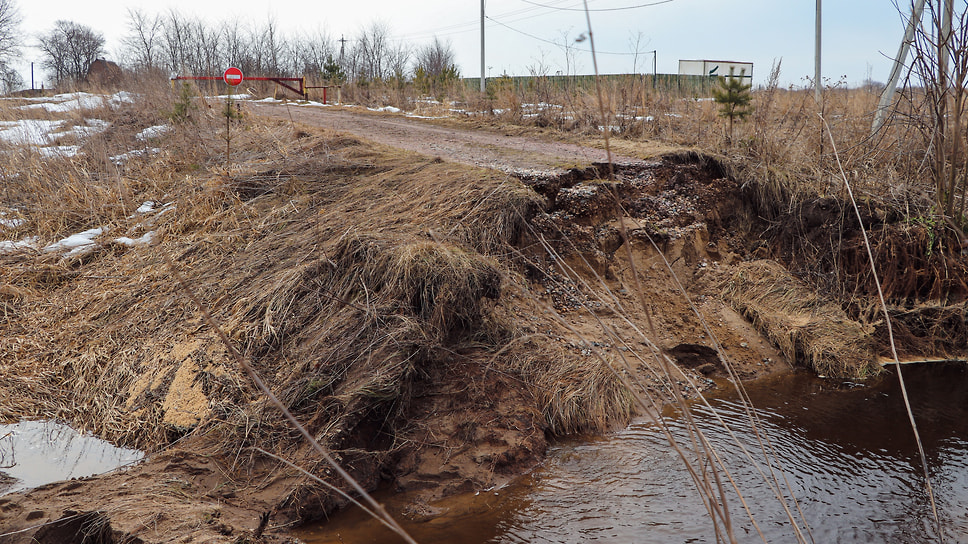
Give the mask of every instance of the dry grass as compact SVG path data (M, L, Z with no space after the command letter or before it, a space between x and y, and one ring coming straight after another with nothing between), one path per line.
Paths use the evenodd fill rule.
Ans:
M849 319L838 304L824 299L792 276L778 263L771 261L755 261L741 265L724 286L724 295L735 308L744 315L791 360L813 369L819 374L834 377L863 378L877 372L878 368L871 340L872 329Z
M315 436L370 478L364 485L375 487L380 470L428 435L409 419L426 398L461 390L449 398L489 402L478 375L495 374L536 407L538 432L566 433L604 429L610 422L627 420L635 400L613 355L587 356L564 350L554 336L568 327L524 331L520 300L536 296L521 288L522 240L534 241L529 222L546 204L534 191L496 172L466 168L303 127L243 120L234 128L232 164L225 164L219 104L198 99L192 114L158 142L163 151L115 164L110 156L151 146L133 136L172 109L172 93L158 93L120 110L96 112L113 127L87 140L77 158L41 159L35 150L9 149L0 204L26 223L3 233L12 238L38 236L41 245L88 228L109 226L97 250L74 259L34 250L0 255L0 321L11 341L0 346L2 419L25 417L61 418L127 444L158 450L181 436L198 437L222 457L242 459L255 447L299 461L310 470L323 467L262 403L172 280L160 252L170 255L229 336ZM804 93L772 90L737 147L723 148L713 103L613 86L605 90L619 132L632 150L641 137L717 150L726 168L746 182L753 212L772 222L799 214L804 205L837 192L821 155L812 154L811 113ZM728 298L789 356L827 375L863 377L874 371L870 329L850 320L839 305L823 299L777 264L743 265L725 288ZM599 135L593 104L586 94L539 89L533 97L506 91L474 104L480 111L500 109L499 122L534 123L547 129L574 131L579 139ZM894 167L861 145L846 160L864 186ZM829 111L844 111L840 134L853 138L860 133L866 101L833 95ZM308 496L334 499L303 477L290 488L295 509ZM129 249L110 240L121 234L133 237L155 231L155 246ZM690 379L681 372L664 366L655 383ZM173 206L141 215L133 212L148 199ZM671 392L652 403L683 401ZM624 339L652 345L641 332ZM563 107L532 111L542 101ZM610 307L616 293L608 292L600 306Z
M368 476L365 485L375 487L382 467L413 446L417 431L409 417L416 397L434 394L435 387L463 379L466 364L503 377L520 398L540 398L535 426L559 432L600 429L629 417L628 393L602 362L524 342L512 314L506 279L516 266L515 251L529 218L542 208L545 199L503 174L430 160L324 131L244 121L236 127L232 165L223 164L222 120L200 100L192 117L152 143L133 138L145 127L166 122L158 115L172 108L172 96L167 94L141 96L136 104L93 113L113 125L85 142L77 157L40 159L34 150L13 151L1 198L5 210L26 222L2 233L8 240L36 236L38 248L86 228L109 227L94 250L75 258L33 249L0 254L0 322L11 341L0 345L2 419L58 418L127 445L157 450L182 437L197 438L211 451L232 460L252 446L295 459L311 469L318 462L260 400L172 279L161 253L168 254L248 360L318 438ZM332 508L335 499L309 480L300 478L292 497L316 497L320 508ZM129 248L112 241L119 236L135 237L154 231L154 245ZM109 157L151 145L164 149L116 164ZM147 200L159 203L150 213L134 213Z

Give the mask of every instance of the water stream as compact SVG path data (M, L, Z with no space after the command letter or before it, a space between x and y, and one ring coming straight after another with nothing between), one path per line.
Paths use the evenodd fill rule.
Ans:
M795 517L799 528L808 527L815 543L907 543L938 542L915 442L901 401L896 376L890 374L863 384L821 379L800 373L765 378L747 387L760 419L760 429L771 439L777 463L804 515ZM542 468L508 488L452 499L439 506L448 513L429 522L404 524L419 542L488 543L691 543L716 542L714 528L683 465L653 424L638 422L601 438L556 444ZM968 369L963 365L922 365L903 368L926 451L946 542L968 542ZM769 487L725 431L700 407L701 429L720 452L768 542L795 542L792 523ZM397 542L401 541L360 513L350 511L300 535L309 543L352 542ZM736 395L723 392L710 402L748 448L758 448L749 421ZM728 501L738 542L763 542L734 492ZM682 421L670 414L668 422L678 436L685 438ZM403 508L407 497L385 497L391 511Z

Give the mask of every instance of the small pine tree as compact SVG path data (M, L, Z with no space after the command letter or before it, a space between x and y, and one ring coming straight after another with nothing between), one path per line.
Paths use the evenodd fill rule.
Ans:
M328 56L325 63L324 63L322 75L323 79L330 85L336 85L343 84L346 79L345 73L340 64L335 61L332 56Z
M719 76L718 81L718 87L712 89L714 99L720 106L720 116L728 119L728 140L731 144L733 138L733 125L735 119L743 120L753 112L750 90L753 85L742 82L746 70L742 70L739 77L734 76L734 69L730 68L729 77Z
M188 82L184 82L180 88L178 96L175 100L172 110L165 115L173 122L183 122L187 120L191 117L191 113L195 108L193 101L194 93L192 87Z

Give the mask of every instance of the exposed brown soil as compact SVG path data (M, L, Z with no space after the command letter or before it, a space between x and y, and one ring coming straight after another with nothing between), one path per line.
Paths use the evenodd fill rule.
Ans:
M688 396L713 385L711 378L732 372L745 379L803 364L808 347L772 342L740 313L761 315L773 302L730 303L723 288L753 260L781 253L784 244L757 236L766 229L753 214L744 191L719 162L692 152L620 161L615 179L606 180L602 151L566 144L432 126L406 119L325 109L251 105L261 116L298 121L296 143L309 157L219 179L203 180L197 196L217 222L179 202L178 232L163 243L230 336L306 426L368 490L387 484L420 494L421 501L502 484L541 462L550 437L623 424L635 409L630 394L676 388ZM263 540L285 541L287 528L344 506L347 502L255 448L287 458L339 486L329 470L257 395L178 288L167 279L169 271L155 254L114 248L72 263L6 260L1 284L4 336L20 338L18 347L4 350L6 417L54 415L87 425L107 437L159 449L145 463L116 474L55 484L0 499L0 542L82 542L78 534L89 530L97 542L242 542L252 538L262 512L272 512ZM96 416L86 420L77 412L57 412L42 398L72 370L97 359L117 398L104 400L105 385L73 384L77 403ZM673 380L658 370L653 350L677 361L684 372ZM625 391L612 369L635 378L639 391ZM50 328L87 332L83 342ZM869 360L845 360L845 369L867 367ZM363 140L318 129L318 125L355 134ZM79 283L93 277L113 279L96 285ZM424 154L402 153L371 141ZM775 319L772 328L794 326Z

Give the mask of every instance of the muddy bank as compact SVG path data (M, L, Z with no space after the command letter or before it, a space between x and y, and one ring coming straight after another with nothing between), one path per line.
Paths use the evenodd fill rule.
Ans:
M367 490L383 486L422 492L420 501L498 486L541 462L550 436L603 429L626 422L634 410L633 395L678 391L687 396L711 385L714 376L752 377L808 361L804 342L785 345L755 329L749 310L722 297L726 283L749 261L768 256L782 244L766 236L739 183L715 160L689 152L619 169L617 179L604 180L600 166L519 178L411 154L313 128L294 133L274 127L290 146L284 156L261 157L227 175L187 174L168 197L172 205L112 226L122 231L150 221L159 234L156 245L132 250L103 240L94 251L77 258L34 252L0 254L4 336L19 339L2 347L2 418L62 418L123 444L152 451L148 462L123 473L50 486L0 499L1 527L11 541L54 541L81 527L101 527L102 541L233 541L254 536L264 512L270 513L261 538L283 541L287 528L344 506L347 500L278 461L285 458L339 488L343 484L257 393L183 291L172 282L166 253L229 337L292 412ZM871 364L867 353L840 360L848 374ZM777 303L782 319L770 322L777 331L796 324L797 315ZM671 378L656 363L664 355L681 364L682 372Z

